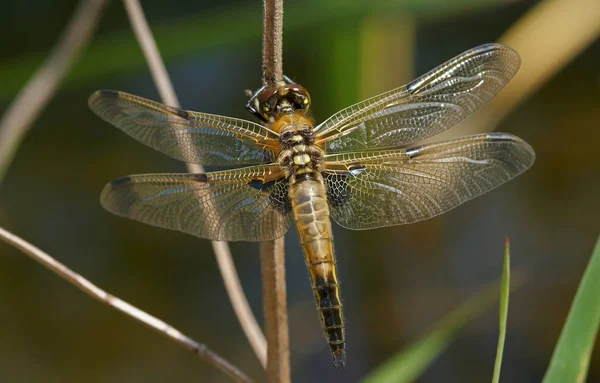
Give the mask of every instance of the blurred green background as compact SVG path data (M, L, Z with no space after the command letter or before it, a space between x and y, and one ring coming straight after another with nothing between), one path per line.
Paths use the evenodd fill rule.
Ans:
M521 274L524 284L511 298L502 380L513 383L541 381L597 235L600 187L600 44L596 41L503 120L496 130L516 134L530 143L538 155L535 165L521 177L444 215L411 225L355 233L333 225L347 324L348 369L335 371L322 336L299 243L294 229L286 237L287 274L293 382L357 382L383 361L411 343L448 312L501 275L504 236L511 237L513 269ZM111 2L92 43L75 67L72 75L32 127L0 187L0 225L40 247L103 288L162 319L212 348L259 382L264 378L261 368L241 330L227 297L209 241L119 218L103 210L97 199L107 181L126 174L183 171L184 165L143 146L94 116L87 107L87 98L96 89L117 89L158 100L157 93L120 1ZM495 40L538 3L533 1L353 1L287 1L284 26L284 72L311 91L315 119L320 122L344 106L407 82L469 48ZM5 244L0 244L0 382L225 382L229 379L168 340L91 299ZM247 119L244 90L260 86L261 1L170 1L147 0L143 3L183 108ZM7 0L0 13L0 113L7 106L56 41L77 3L72 0ZM418 381L423 382L482 382L491 379L497 340L497 311L492 309L470 325ZM232 252L254 314L263 321L258 244L232 243ZM589 382L600 382L600 354L591 360Z

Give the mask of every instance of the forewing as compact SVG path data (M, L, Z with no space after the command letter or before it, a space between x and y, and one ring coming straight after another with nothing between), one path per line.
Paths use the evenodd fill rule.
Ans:
M498 44L486 44L467 51L424 75L406 86L390 91L351 106L335 114L317 127L317 140L328 153L339 153L349 151L404 146L437 134L453 126L486 103L505 86L518 70L520 63L519 55L511 48Z
M119 178L106 185L101 196L101 204L110 212L155 226L184 232L203 238L222 241L258 241L271 240L283 236L288 230L291 223L288 199L288 181L282 178L277 165L272 166L266 165L202 174L160 174L138 175Z
M161 152L179 160L202 165L232 165L269 163L275 161L274 149L278 143L278 134L258 124L249 121L227 117L182 110L126 93L115 91L96 91L89 99L90 108L100 117L139 141Z
M535 157L533 150L526 142L512 135L500 133L492 133L465 137L460 139L406 149L372 152L351 153L326 156L324 174L332 218L342 226L351 229L368 229L410 223L434 217L492 189L522 173L533 164Z

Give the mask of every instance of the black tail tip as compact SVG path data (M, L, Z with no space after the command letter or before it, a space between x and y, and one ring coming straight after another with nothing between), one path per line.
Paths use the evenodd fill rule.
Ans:
M332 357L334 366L337 369L346 367L346 352L344 348L336 348L331 350Z

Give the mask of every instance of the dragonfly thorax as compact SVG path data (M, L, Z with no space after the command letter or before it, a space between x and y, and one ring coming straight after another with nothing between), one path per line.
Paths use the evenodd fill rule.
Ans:
M315 134L311 125L294 123L293 116L289 116L290 123L283 126L280 132L280 139L281 151L278 158L278 162L287 177L297 174L309 173L320 168L321 163L323 156L323 150L314 144L315 140Z
M290 125L284 126L280 132L280 143L282 148L286 149L294 147L298 145L310 145L314 144L315 138L315 134L311 125L299 125Z

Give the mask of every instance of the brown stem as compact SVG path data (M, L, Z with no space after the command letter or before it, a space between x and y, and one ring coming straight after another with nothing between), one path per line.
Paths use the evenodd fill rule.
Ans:
M261 260L261 268L263 279L263 288L265 319L265 326L268 345L267 355L268 359L267 366L267 375L270 383L290 383L289 340L286 295L284 237L271 241L265 241L260 244Z
M227 242L212 241L212 245L227 292L235 312L244 332L260 362L266 369L267 361L267 342L251 310L243 290ZM138 0L125 0L124 3L134 31L150 68L153 79L159 91L162 101L169 106L181 107L155 41L144 15L143 10ZM203 167L196 164L186 164L189 172L194 173L204 173Z
M285 266L284 237L272 241L262 242L260 246L265 322L265 329L267 340L267 375L269 383L287 383L291 381L290 372L289 343L285 275ZM283 15L283 0L264 0L263 39L263 61L262 65L263 77L263 85L272 86L283 78L282 59Z
M263 74L263 84L271 86L283 78L282 61L282 47L283 25L283 0L264 0L263 38L263 62L262 66Z
M213 352L206 346L193 340L173 327L101 289L83 277L38 248L0 227L0 239L21 251L85 293L97 300L110 306L128 316L158 332L194 353L199 357L225 373L238 382L250 382L249 378L223 358Z

